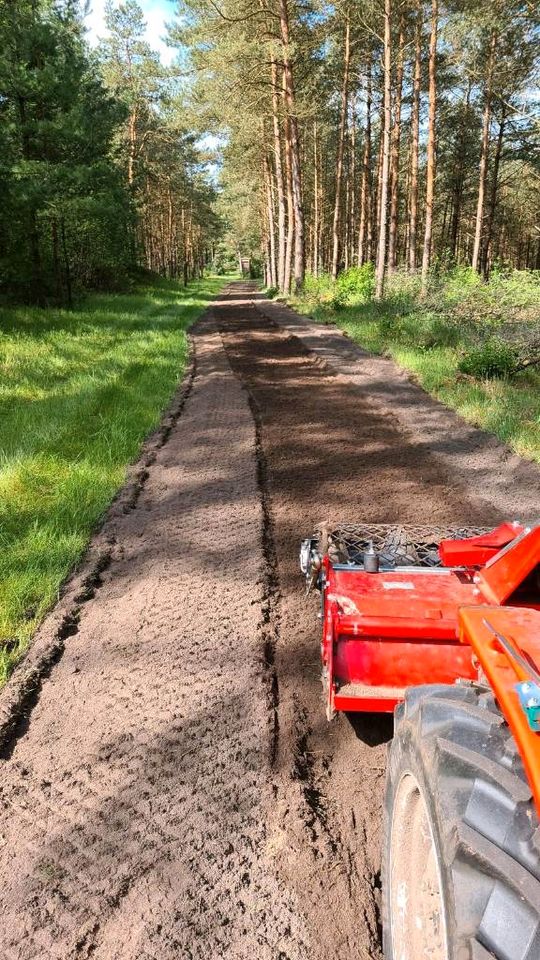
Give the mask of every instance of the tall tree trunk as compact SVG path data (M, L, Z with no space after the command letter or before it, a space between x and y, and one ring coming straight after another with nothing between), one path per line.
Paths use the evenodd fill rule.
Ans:
M366 122L364 136L364 145L362 163L362 173L360 203L360 220L358 238L358 266L362 265L365 261L371 257L371 247L370 243L371 229L371 211L372 207L371 188L371 113L372 101L371 78L371 55L370 53L367 65L366 92Z
M384 107L381 117L381 126L377 156L376 179L375 177L376 187L373 198L374 204L374 209L372 213L372 229L373 235L372 246L376 251L378 248L378 241L380 225L381 194L382 186L382 176L384 152L384 138L383 134L384 118Z
M278 240L277 263L277 285L280 291L284 292L286 244L286 208L285 191L283 171L279 105L279 81L277 63L272 59L271 66L273 135L274 141L274 160L276 183L278 217L277 224Z
M275 239L274 206L273 198L271 176L271 170L267 155L264 158L264 176L266 196L266 211L268 234L268 254L269 258L268 267L268 273L270 281L269 285L274 288L277 283L277 273Z
M318 126L318 170L317 174L318 196L317 208L318 210L318 228L319 226L317 246L318 254L317 263L318 275L324 272L325 256L325 182L326 160L326 153L324 147L324 138L320 126Z
M300 151L293 70L290 58L290 38L288 4L288 0L279 0L279 10L282 46L284 84L288 118L288 136L290 152L290 165L292 184L294 215L294 272L295 292L299 291L303 285L305 269L304 228L304 216L302 204L302 188Z
M32 272L32 279L31 283L32 299L37 305L45 305L45 297L42 272L42 266L37 213L33 206L29 213L29 228L28 228L30 248L30 257Z
M137 106L135 106L130 113L128 123L128 183L130 188L133 188L134 178L134 168L137 150L137 139L136 135L137 125Z
M43 285L41 255L40 249L37 211L35 206L32 202L29 210L28 219L28 235L32 276L31 283L31 290L32 300L42 306L45 302ZM21 141L23 157L28 161L33 159L26 113L26 102L23 96L18 96L17 101L21 132Z
M51 234L53 258L53 269L55 281L55 291L56 299L61 302L62 287L59 252L58 225L56 217L53 217L51 224Z
M499 128L494 159L490 199L488 216L485 234L485 241L483 253L483 262L482 267L484 278L488 279L490 267L490 250L492 242L493 227L497 202L498 182L499 172L506 121L506 111L504 108L499 124Z
M390 176L391 188L389 242L388 247L388 263L391 270L395 269L397 264L398 217L399 209L399 169L403 80L405 36L403 17L400 21L396 78L396 85L392 134Z
M319 168L318 145L318 135L317 122L314 121L313 129L314 165L313 212L314 210L313 221L312 252L312 271L314 276L317 277L319 273L319 235L320 231L319 218Z
M441 240L441 247L444 249L446 245L446 238L447 226L449 207L449 200L448 195L445 200L440 238Z
M347 123L350 61L350 20L347 13L345 25L343 62L343 75L340 120L338 136L338 146L336 162L335 195L332 236L333 240L332 268L331 272L334 281L337 277L339 266L340 240L339 234L341 213L341 200L345 143Z
M408 235L408 267L411 272L415 272L417 267L417 234L418 212L418 181L419 159L419 125L421 78L421 48L422 26L422 6L420 0L417 0L416 9L415 38L415 52L412 99L411 126L410 182L409 228Z
M291 145L289 133L288 129L290 121L289 117L285 118L285 149L286 171L287 197L287 226L286 251L284 273L284 292L288 294L291 289L292 264L293 256L293 242L295 225L294 218L294 206L292 172Z
M380 190L379 227L376 272L375 299L381 299L383 295L386 267L387 217L388 184L390 159L391 102L391 0L384 0L384 103L382 123L382 161L380 179Z
M72 309L73 305L71 271L66 239L65 222L63 217L60 222L62 247L64 263L64 270L66 290L67 304L68 308Z
M431 260L434 198L435 194L436 134L436 97L437 93L436 80L436 67L438 16L438 0L432 0L431 11L431 27L429 57L429 100L426 187L426 202L424 243L422 265L422 296L426 294L427 290L429 269Z
M531 238L529 233L527 237L527 242L525 258L525 269L529 269L529 260L531 244Z
M169 177L167 188L167 205L168 209L166 251L167 271L170 278L174 277L174 254L173 237L174 223L173 202L170 178Z
M481 246L488 164L490 123L491 119L491 108L492 88L497 37L497 33L493 29L491 38L486 79L485 102L483 115L482 138L479 174L479 184L476 214L474 242L472 258L472 266L474 270L479 270Z
M450 227L449 247L451 252L452 258L456 259L458 240L458 235L463 199L463 190L465 182L465 176L467 155L466 144L466 126L463 122L458 139L457 154L454 169L452 193L452 213ZM471 82L469 81L467 87L465 106L469 107L471 91Z
M356 106L353 102L352 111L350 137L350 149L349 151L350 163L347 180L348 188L348 200L347 233L348 238L347 249L347 267L353 262L355 243L356 209L357 205L356 182Z

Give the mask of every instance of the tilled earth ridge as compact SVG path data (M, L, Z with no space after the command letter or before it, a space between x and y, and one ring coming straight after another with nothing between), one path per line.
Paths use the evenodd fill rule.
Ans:
M405 370L400 370L391 359L367 353L333 326L318 323L299 315L282 303L270 301L252 286L250 293L258 310L276 322L288 333L299 337L303 344L323 360L332 371L344 377L349 384L359 387L372 403L393 416L400 429L419 450L426 449L437 458L445 474L448 487L465 486L484 503L498 509L505 517L530 522L538 522L540 485L540 466L520 457L494 436L469 424L455 412L431 397L416 384Z
M197 333L198 375L182 416L159 455L135 509L117 525L115 555L95 596L83 607L79 627L43 688L25 731L0 767L0 886L1 890L0 953L1 960L90 957L106 960L171 960L181 958L307 958L310 954L296 898L273 868L272 795L269 773L272 736L270 690L262 640L261 615L266 580L260 541L262 514L256 473L254 424L246 396L232 375L213 325L207 318Z
M379 837L386 742L392 731L389 717L325 720L320 694L316 600L306 600L297 566L298 542L321 518L344 517L375 521L491 523L500 519L500 512L475 498L475 487L464 474L449 485L444 463L354 381L337 372L299 337L262 314L252 286L235 283L196 331L198 373L181 417L158 456L135 508L115 524L113 557L94 598L83 605L77 634L70 638L9 758L1 763L0 883L2 887L0 958L89 957L124 960L168 958L271 958L277 960L380 960L379 899ZM421 391L413 415L423 416Z
M232 369L248 390L258 423L261 452L265 462L272 535L280 594L274 613L274 656L279 704L279 740L275 756L276 808L287 828L287 842L279 856L281 871L295 889L318 950L310 956L367 960L380 958L379 902L380 896L380 825L386 746L392 730L390 717L359 717L353 724L342 715L328 727L321 699L319 651L320 625L316 617L317 601L305 599L297 562L299 541L322 519L357 518L367 522L456 523L485 524L500 520L499 512L476 500L474 491L464 483L449 485L441 461L400 429L393 415L366 400L365 392L333 370L298 338L255 308L259 301L249 284L233 286L216 314Z

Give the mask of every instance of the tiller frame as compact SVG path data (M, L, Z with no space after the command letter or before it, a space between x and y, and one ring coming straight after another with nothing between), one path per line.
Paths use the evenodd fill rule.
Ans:
M460 528L446 531L434 528L321 524L313 536L301 544L301 566L310 591L315 586L321 591L322 638L321 643L322 673L328 719L338 711L392 712L409 686L478 679L478 658L468 644L460 642L459 613L461 608L510 606L540 610L540 526L528 527L514 521L490 530Z

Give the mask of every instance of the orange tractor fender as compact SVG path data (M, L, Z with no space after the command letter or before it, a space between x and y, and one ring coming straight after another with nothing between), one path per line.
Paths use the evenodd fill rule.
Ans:
M531 608L483 606L463 607L459 612L459 635L462 642L472 647L478 662L479 671L490 685L517 744L533 794L537 810L540 816L540 611Z

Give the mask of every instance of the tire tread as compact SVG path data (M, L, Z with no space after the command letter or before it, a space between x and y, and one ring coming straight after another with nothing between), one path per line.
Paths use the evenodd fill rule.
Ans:
M441 864L450 893L452 960L538 960L540 956L540 828L530 786L512 735L488 687L466 683L453 686L433 685L407 690L404 705L396 717L394 742L390 745L385 820L390 824L392 793L412 752L425 781L425 796L440 839ZM394 960L391 944L385 938L388 960Z

